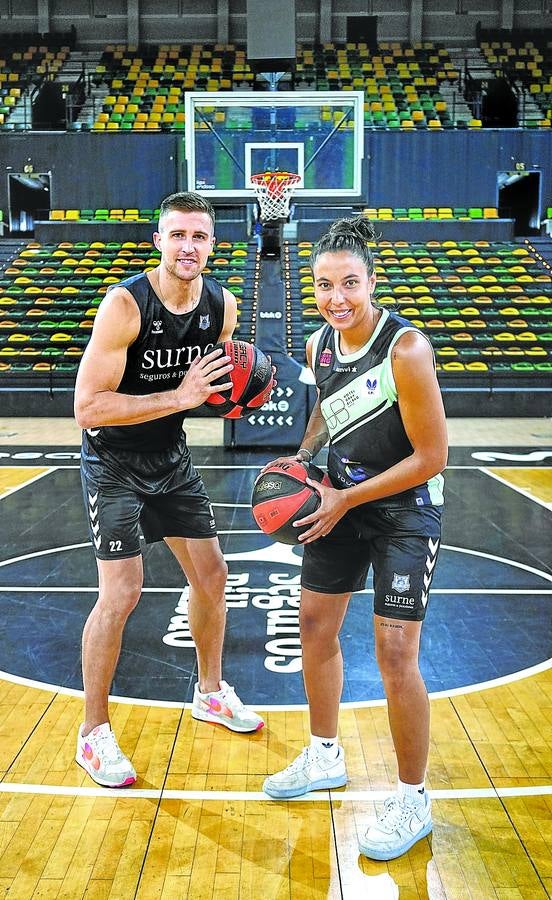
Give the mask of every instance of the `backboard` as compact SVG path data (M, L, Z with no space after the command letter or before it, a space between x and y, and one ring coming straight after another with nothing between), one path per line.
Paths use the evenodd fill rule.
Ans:
M250 176L267 170L295 172L299 175L298 193L300 197L355 197L361 195L361 166L363 154L363 110L364 96L362 91L336 91L298 92L274 91L261 92L241 91L224 93L191 92L186 94L186 121L185 142L188 189L217 198L253 199L254 195L250 180Z

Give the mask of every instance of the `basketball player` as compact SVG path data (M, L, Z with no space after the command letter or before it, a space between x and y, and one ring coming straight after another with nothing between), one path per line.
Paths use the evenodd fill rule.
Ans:
M366 242L374 239L374 230L366 218L336 221L314 247L311 258L317 307L326 322L308 341L307 358L316 378L318 397L296 459L309 463L329 439L328 471L333 488L310 481L322 497L319 510L293 524L311 526L300 536L304 547L300 616L304 680L310 711L311 743L290 766L266 779L263 790L273 798L291 798L316 789L336 788L347 782L344 754L337 737L338 710L343 684L343 663L338 636L352 592L364 589L369 566L373 566L375 649L387 700L390 727L398 764L398 787L360 841L360 852L373 859L391 859L405 852L432 829L430 800L424 785L429 739L429 702L418 664L420 634L439 545L443 479L440 473L447 460L446 424L431 345L410 322L372 302L376 283L373 256Z
M218 541L212 508L203 483L192 462L182 425L186 413L202 404L214 390L231 388L229 357L211 349L216 342L231 338L238 318L235 296L212 279L202 275L214 243L214 210L209 202L193 192L169 195L161 204L158 231L152 237L161 257L158 267L147 273L132 276L110 290L99 308L91 338L79 368L75 393L75 417L83 430L81 472L85 504L99 575L99 595L83 631L82 656L86 717L79 730L76 759L97 783L114 788L131 784L137 779L133 765L120 749L109 724L108 695L119 656L125 622L140 598L143 580L140 531L148 543L164 540L185 573L189 586L189 624L197 648L198 680L194 691L192 716L242 733L262 728L263 719L244 707L231 686L221 679L221 659L225 625L225 588L227 569Z

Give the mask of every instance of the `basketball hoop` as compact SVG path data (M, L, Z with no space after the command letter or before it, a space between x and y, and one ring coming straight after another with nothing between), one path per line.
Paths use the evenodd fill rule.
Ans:
M251 182L256 193L260 208L260 217L262 221L284 219L288 218L291 198L297 185L301 179L298 174L288 172L272 171L251 175Z

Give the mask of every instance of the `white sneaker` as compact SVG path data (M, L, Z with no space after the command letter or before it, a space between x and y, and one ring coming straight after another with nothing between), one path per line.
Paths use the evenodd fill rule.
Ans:
M264 725L263 719L243 704L236 694L234 688L228 685L225 681L220 680L220 690L215 692L201 693L199 689L199 684L195 683L193 701L191 713L192 717L198 720L222 725L235 732L250 732L260 730Z
M121 751L109 723L103 723L92 730L86 737L82 735L82 724L79 729L77 744L76 761L89 775L97 783L106 787L121 787L133 784L136 780L136 772L131 762Z
M347 783L347 775L343 749L339 746L337 758L329 761L312 746L306 746L301 753L289 766L273 775L267 777L263 785L263 789L271 798L282 799L303 795L311 791L341 787Z
M371 859L388 860L395 858L405 853L417 842L431 832L432 828L431 807L431 799L426 791L420 803L409 803L395 794L385 800L383 810L378 817L373 819L367 830L365 837L359 841L359 848L361 853Z

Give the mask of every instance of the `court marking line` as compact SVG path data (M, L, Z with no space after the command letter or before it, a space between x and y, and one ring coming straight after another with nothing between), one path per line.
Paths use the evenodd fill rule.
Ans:
M222 465L194 463L196 469L207 470L250 470L259 471L268 463L264 462L255 465L249 464ZM534 468L549 470L552 466L538 464L523 466L518 462L512 461L509 466L506 461L497 461L497 467L504 468L526 468L530 470ZM481 471L483 467L481 465L461 464L457 465L448 465L442 472L453 471L461 471L465 470L472 471ZM52 469L69 470L80 470L80 464L63 464L51 466ZM11 458L12 461L4 463L1 459L1 450L0 452L0 466L4 467L17 467L17 459ZM42 453L35 456L22 457L24 459L36 461L50 458ZM326 469L326 464L322 463L319 467Z
M552 668L552 657L533 666L487 681L428 694L430 699L440 699L457 696L506 685ZM540 577L552 583L552 575L523 563L506 559L493 554L452 545L442 544L441 549L449 550L490 559L502 563L527 571ZM12 674L1 670L0 677L9 682L74 697L84 697L83 691L36 681ZM173 701L149 700L142 698L130 698L109 695L109 701L118 703L161 708L191 708L191 704L184 704ZM0 562L0 568L10 564L41 556L90 546L90 541L38 551L11 558ZM309 709L307 703L288 705L257 705L252 708L264 711L300 711ZM382 698L377 700L357 701L342 701L341 707L359 709L386 705L386 700ZM259 529L248 533L262 534ZM236 533L233 531L219 533Z
M19 485L10 488L0 493L0 500L4 499L9 496L20 490L33 484L47 475L55 471L57 467L53 466L47 466L44 471L26 480ZM6 466L1 468L23 469L26 467L20 466Z
M381 801L388 797L391 789L341 792L327 790L308 793L299 797L276 801L261 791L202 791L163 789L143 789L137 788L121 789L40 784L13 782L0 782L0 793L29 794L81 797L108 797L112 799L150 799L196 801L258 801L270 803L279 802L329 802L329 800L345 802L362 802ZM448 800L487 799L500 799L504 797L523 797L552 795L552 785L503 788L439 789L429 791L432 801Z
M503 686L528 678L552 668L552 658L530 667L488 681L446 690L427 693L430 700L445 699ZM75 698L84 699L84 691L30 679L0 670L0 679L12 683ZM172 701L154 700L109 695L109 702L131 705L171 709L192 709L192 703ZM303 704L274 705L266 704L247 704L254 710L274 712L308 711L308 704ZM341 701L340 708L347 709L361 709L386 706L385 697L373 700L359 701Z
M436 594L443 595L472 595L483 596L496 594L517 596L530 595L548 596L552 594L552 589L508 589L499 587L495 588L450 589L431 587L432 595ZM43 586L0 585L0 592L39 593L65 593L69 592L82 593L98 593L98 587L71 586L67 587L49 585ZM173 593L181 595L183 587L142 587L142 593L158 593L162 594ZM356 591L355 594L373 595L373 588L367 588L360 591ZM260 593L264 588L247 588L247 593Z
M509 481L486 467L481 467L480 471L484 474L488 476L519 494L525 498L530 500L550 511L552 510L552 503L546 502L531 494L525 489Z
M546 581L552 582L552 574L526 564L483 551L479 551L468 547L459 547L454 545L442 544L440 549L481 557L526 571L541 578ZM11 564L46 555L70 550L79 549L92 546L90 540L73 544L60 546L32 552L0 561L0 568ZM238 531L230 530L219 531L219 534L253 534L265 536L259 529L254 529ZM274 544L274 541L266 547L257 549L266 549ZM298 557L298 568L301 562Z

